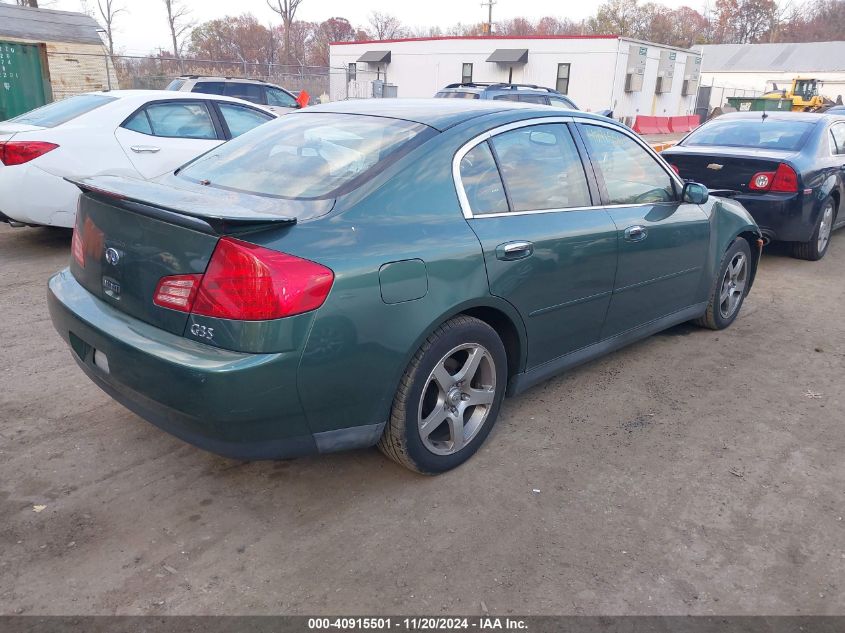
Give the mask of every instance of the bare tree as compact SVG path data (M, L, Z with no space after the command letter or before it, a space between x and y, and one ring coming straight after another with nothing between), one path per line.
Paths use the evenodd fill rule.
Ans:
M16 0L16 4L19 6L24 6L34 8L38 8L38 0Z
M296 12L303 0L266 0L270 9L279 14L282 20L284 29L284 60L285 64L290 64L291 54L291 41L292 27Z
M118 0L97 0L98 9L104 23L110 55L114 57L114 41L113 37L114 27L114 21L117 15L127 10L121 5Z
M173 51L174 55L177 59L181 60L181 47L179 43L185 33L193 27L193 22L189 19L190 9L184 4L184 0L163 0L167 11L168 22L172 40Z
M390 14L375 11L370 14L369 18L369 22L373 29L375 39L379 40L394 39L402 37L405 33L405 29L398 18Z

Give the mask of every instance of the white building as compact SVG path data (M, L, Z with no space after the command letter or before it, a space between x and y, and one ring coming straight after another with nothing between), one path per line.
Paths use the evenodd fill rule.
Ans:
M615 118L631 120L637 115L660 116L681 116L693 113L701 63L701 55L693 51L614 36L553 36L519 37L484 36L480 37L440 37L377 41L332 43L330 48L331 66L348 70L332 73L331 98L338 99L372 96L372 79L381 80L396 86L396 96L412 98L430 97L447 84L469 81L526 83L555 88L568 95L584 110L613 109Z
M823 83L819 92L835 100L838 95L845 97L845 40L832 42L741 44L706 45L697 47L703 57L701 80L702 87L711 88L708 100L711 108L723 105L728 96L739 95L759 94L776 86L781 89L790 87L792 80L797 77L820 79Z

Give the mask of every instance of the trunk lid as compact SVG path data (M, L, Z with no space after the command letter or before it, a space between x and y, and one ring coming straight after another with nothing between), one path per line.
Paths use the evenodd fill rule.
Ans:
M677 147L663 152L663 157L678 169L679 174L683 179L701 183L711 189L727 189L743 192L749 192L749 183L755 174L761 172L775 171L780 163L788 162L795 154L788 151L746 149L726 152L723 147Z
M76 230L80 237L85 260L84 268L71 256L71 273L88 291L123 312L167 331L181 335L188 319L188 313L157 306L152 301L159 279L166 276L204 273L220 236L229 235L248 240L248 235L256 231L279 230L295 225L298 218L330 210L333 201L304 202L284 200L256 200L254 196L211 189L198 185L181 189L159 183L109 176L92 178L74 182L82 190L77 217Z

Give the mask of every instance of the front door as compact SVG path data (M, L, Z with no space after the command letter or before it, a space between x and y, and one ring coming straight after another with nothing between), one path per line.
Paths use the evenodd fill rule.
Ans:
M533 367L598 341L609 302L616 266L616 227L605 209L593 206L593 196L597 196L594 179L588 176L568 125L563 122L541 124L535 121L494 135L465 154L460 163L462 203L470 225L482 244L491 293L507 300L519 310L526 327L528 342L528 367Z
M698 205L683 203L680 199L679 183L639 140L618 128L595 123L577 125L590 155L604 203L616 226L619 249L618 268L609 310L601 337L608 338L692 306L703 275L710 237L709 216Z

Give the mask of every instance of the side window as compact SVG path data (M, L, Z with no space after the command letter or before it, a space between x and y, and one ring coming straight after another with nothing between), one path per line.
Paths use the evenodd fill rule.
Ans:
M151 126L145 110L143 108L130 118L123 126L125 128L137 132L150 135L153 134Z
M198 93L220 95L224 95L224 82L215 82L203 81L201 82L197 82L192 89L191 92Z
M267 87L266 90L268 105L273 106L289 107L293 108L298 105L295 98L289 94L276 88L271 87Z
M831 152L838 155L845 154L845 124L839 123L831 127Z
M549 99L551 105L553 106L565 108L570 109L577 109L575 105L570 101L566 99L560 97L550 96Z
M153 136L198 139L217 139L217 134L207 107L204 103L194 102L172 102L168 103L154 103L147 106L146 111Z
M474 215L504 212L508 212L508 206L500 176L488 144L484 142L476 146L465 155L461 161L460 166L461 181L471 209Z
M226 103L219 103L219 108L233 138L238 136L274 118L271 115L239 105Z
M497 135L491 141L497 157L505 187L514 211L573 208L591 205L590 193L583 165L575 144L566 124L545 124L521 128Z
M667 202L676 200L676 195L672 179L663 167L641 146L630 137L620 132L604 127L592 125L582 125L581 129L589 148L592 161L603 177L610 204L627 204Z
M549 105L549 98L545 96L541 95L533 95L530 94L526 95L519 95L519 102Z
M499 94L501 95L496 95L492 98L496 100L519 101L519 95L515 94Z
M255 103L261 104L265 103L264 92L264 86L255 84L232 82L226 82L224 93L227 96L238 98Z

